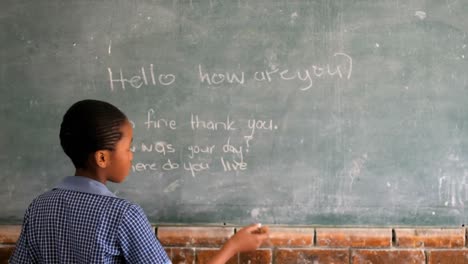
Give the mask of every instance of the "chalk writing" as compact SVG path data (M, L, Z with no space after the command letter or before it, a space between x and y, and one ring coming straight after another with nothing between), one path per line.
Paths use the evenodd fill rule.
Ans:
M155 142L147 143L143 142L139 144L138 144L139 150L142 152L156 152L161 154L165 156L168 153L174 153L175 149L173 145L166 142ZM136 147L135 147L135 152L138 148Z
M249 119L248 122L248 127L251 131L251 133L248 137L253 138L254 135L256 130L270 130L270 131L278 129L278 126L274 125L273 124L273 120L261 120Z
M196 173L209 169L209 164L207 163L200 162L202 163L200 163L184 162L184 168L186 171L190 171L191 174L194 178L196 175Z
M209 69L201 63L196 66L195 75L195 79L208 87L221 87L235 85L249 87L244 85L249 81L265 83L298 81L303 83L298 89L302 91L306 91L312 88L317 79L332 78L348 80L351 78L353 70L353 60L351 56L342 52L337 52L332 55L329 63L319 64L309 64L309 66L292 68L290 67L272 66L267 69L244 69L239 65L235 71L223 69ZM107 73L110 90L114 91L118 88L125 90L129 88L139 89L143 87L161 86L162 87L170 86L176 83L177 75L173 73L163 72L156 72L154 64L149 64L149 67L139 67L136 73L123 72L122 67L118 67L118 72L114 73L113 67L107 67Z
M234 128L235 121L230 120L230 116L227 116L226 121L218 121L204 120L200 119L198 115L196 115L192 114L190 122L192 130L200 129L215 130L236 130L235 126Z
M235 73L226 72L224 73L206 73L202 68L202 64L198 65L199 71L199 76L201 83L206 83L209 85L218 85L226 83L230 83L231 84L233 83L244 84L245 80L245 72Z
M247 163L242 160L240 161L235 160L235 159L231 161L226 160L222 157L221 156L220 160L223 166L223 170L226 172L231 171L242 171L247 169Z
M145 119L139 123L134 123L135 129L143 128L143 133L149 132L150 140L145 135L143 140L134 143L131 150L144 160L133 160L132 171L136 173L146 172L160 172L179 171L188 173L191 177L198 177L213 169L236 173L248 170L249 166L247 154L254 145L256 133L271 133L279 127L273 119L245 118L234 119L228 115L223 120L203 119L199 113L191 113L179 121L162 116L156 116L156 111L151 108L145 114ZM171 142L158 139L151 131L155 129L164 129L165 136L170 138L171 134L176 133L176 129L183 129L187 132L202 133L216 133L223 134L230 131L230 135L216 138L206 144L200 144L194 143L183 146L178 146L178 142ZM180 123L180 128L176 127Z
M154 128L168 128L172 130L175 130L177 125L175 120L168 119L162 118L158 119L154 119L155 112L153 109L149 109L147 113L147 120L145 123L147 129Z
M198 177L212 170L221 170L227 173L231 172L238 173L249 169L249 157L255 149L255 140L261 136L263 141L268 140L268 134L272 135L279 129L278 122L271 118L250 116L246 117L234 117L228 114L220 117L213 118L203 113L189 112L186 116L174 118L163 116L155 109L150 108L144 113L145 117L138 123L132 120L132 126L143 135L143 139L132 146L132 151L136 153L132 168L133 172L138 173L148 171L168 172L173 171L185 172L194 177ZM236 89L261 89L262 85L247 85L251 83L264 83L266 88L271 82L290 83L284 86L303 91L309 90L321 79L349 80L352 76L353 68L353 59L349 54L337 52L330 56L328 62L322 63L302 63L300 67L284 67L279 63L263 69L257 69L239 64L234 68L208 67L202 63L187 67L193 71L182 71L186 74L194 73L192 77L188 75L181 77L186 81L191 79L200 84L210 88L222 89L228 87L236 87ZM177 74L164 71L150 63L129 71L121 66L113 67L107 67L107 74L110 92L124 91L131 88L136 91L143 88L160 87L169 89L177 84ZM196 133L192 143L185 138L178 143L179 135L189 136ZM206 133L205 142L201 143L196 140L200 134ZM172 139L173 142L162 140L160 133L167 139Z
M196 154L204 153L213 154L213 151L215 147L215 145L206 146L190 145L192 146L188 146L187 148L190 152L189 156L192 160L194 158Z
M155 86L159 85L166 86L173 84L177 77L173 74L166 74L162 73L156 76L153 64L150 64L149 70L146 70L145 67L141 67L139 73L132 75L125 75L120 67L118 77L114 76L111 66L107 68L109 77L109 85L112 92L116 88L113 83L118 83L115 85L120 85L120 89L124 90L128 87L138 89L142 87L143 85L148 86L150 85Z

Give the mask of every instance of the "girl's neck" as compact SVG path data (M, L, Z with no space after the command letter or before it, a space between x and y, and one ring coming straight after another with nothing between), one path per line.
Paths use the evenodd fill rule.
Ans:
M75 176L81 176L89 178L100 182L104 184L106 184L107 180L105 176L100 173L94 171L90 171L85 169L76 169L75 174Z

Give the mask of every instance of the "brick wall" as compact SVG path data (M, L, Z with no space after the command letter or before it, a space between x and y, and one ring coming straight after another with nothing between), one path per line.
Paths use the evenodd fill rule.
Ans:
M403 264L407 263L436 264L468 264L468 251L465 228L452 228L448 229L432 228L325 228L303 227L281 227L271 226L270 242L256 252L242 253L232 258L228 264L242 264L269 263L273 264L306 263L314 264L329 263L359 264L364 263L394 263ZM236 227L207 227L163 226L154 230L174 264L188 263L193 264L199 264L206 263L226 240L236 231ZM21 226L12 226L2 225L0 229L0 263L7 263L8 258L14 250L14 245L19 235Z

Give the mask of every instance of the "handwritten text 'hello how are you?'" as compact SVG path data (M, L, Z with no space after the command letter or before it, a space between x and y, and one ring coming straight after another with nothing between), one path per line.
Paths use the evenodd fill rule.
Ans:
M198 64L194 70L200 82L209 86L213 87L231 84L237 84L242 85L251 80L258 82L265 82L270 83L274 81L298 81L303 84L297 88L305 92L314 86L314 80L324 78L330 77L342 79L350 79L353 71L353 61L352 57L345 53L335 53L331 58L329 63L321 65L312 64L310 67L294 70L287 68L283 68L279 66L264 70L249 72L240 70L236 71L214 72L209 70L201 64ZM111 91L131 89L139 89L143 87L159 86L163 87L172 85L176 83L177 76L173 73L161 73L152 63L147 66L142 66L135 72L124 72L121 67L117 69L108 67L109 86Z

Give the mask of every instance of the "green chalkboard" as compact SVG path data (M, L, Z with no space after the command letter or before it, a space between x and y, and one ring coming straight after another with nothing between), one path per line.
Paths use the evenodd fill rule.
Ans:
M305 225L439 225L446 226L467 224L468 218L468 136L468 2L429 0L309 0L163 0L43 1L5 0L0 3L0 199L0 223L20 223L28 204L34 197L51 188L65 176L74 173L72 165L60 148L58 136L62 115L73 102L87 98L106 100L121 108L133 122L135 134L132 172L123 184L109 186L117 195L141 204L152 223L219 223L244 224L256 221L272 224Z

